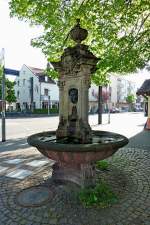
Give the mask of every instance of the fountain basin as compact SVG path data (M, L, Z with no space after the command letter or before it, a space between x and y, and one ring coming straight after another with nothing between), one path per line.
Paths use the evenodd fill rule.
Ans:
M110 132L98 131L92 131L92 143L88 144L78 144L76 139L72 140L69 138L65 138L58 140L56 138L56 132L54 131L45 132L36 134L29 136L27 140L29 144L35 147L45 156L57 162L53 166L52 179L56 181L70 181L75 183L83 187L88 186L93 186L95 183L95 168L94 164L96 161L105 159L114 154L118 149L122 147L128 143L128 139L122 135Z

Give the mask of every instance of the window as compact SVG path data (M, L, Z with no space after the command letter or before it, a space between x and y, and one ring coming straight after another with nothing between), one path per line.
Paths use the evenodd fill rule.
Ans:
M35 90L38 94L38 86L36 84L35 89Z
M25 79L23 79L23 86L25 86Z
M48 89L44 89L44 95L47 96L48 96Z
M48 82L48 78L49 77L45 76L45 82Z
M19 79L17 82L18 87L20 84Z
M20 103L16 103L16 110L19 111L21 110Z
M48 102L42 102L42 109L47 109L48 107Z
M33 109L36 109L36 102L33 102Z
M23 108L25 109L29 109L29 107L27 103L28 102L23 102Z
M19 98L20 94L18 90L17 93L17 98Z

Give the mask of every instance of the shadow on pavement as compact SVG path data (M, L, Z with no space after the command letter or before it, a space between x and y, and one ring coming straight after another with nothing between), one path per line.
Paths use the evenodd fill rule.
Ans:
M10 139L5 142L1 142L0 145L0 152L11 151L19 150L20 148L20 150L23 149L30 148L30 147L27 142L27 138L18 138L16 139Z
M48 117L46 118L53 117L58 117L58 114L49 114L51 115L45 114L26 114L28 115L24 114L23 114L19 116L14 114L15 115L6 115L6 119L12 119L10 120L15 119L28 119L32 118L30 119L35 118L41 118ZM1 114L0 117L1 119Z
M134 136L129 139L129 142L127 146L125 147L130 147L143 148L147 150L150 150L150 131L146 130L143 130L143 131Z

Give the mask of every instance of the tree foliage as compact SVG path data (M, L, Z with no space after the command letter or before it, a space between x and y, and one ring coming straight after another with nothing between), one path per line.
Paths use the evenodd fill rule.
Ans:
M10 104L14 102L16 102L16 98L14 88L14 82L10 81L11 80L6 79L6 101Z
M98 71L93 75L94 82L98 84L106 81L106 75L109 73L125 73L134 72L138 68L143 68L149 60L149 52L148 48L150 40L149 38L150 26L150 22L149 18L150 14L149 10L150 6L148 0L10 0L10 6L11 16L17 16L19 19L28 21L33 25L42 25L44 29L43 35L32 40L32 45L35 47L41 48L43 52L47 57L48 61L57 61L62 53L63 49L68 46L74 45L69 36L69 32L76 22L76 18L80 18L81 26L87 29L89 33L88 37L83 43L89 45L92 52L101 59L98 64Z
M126 98L127 103L131 104L135 102L135 96L133 94L129 94Z
M126 101L129 105L129 110L130 112L134 110L134 106L135 100L136 100L134 95L132 94L128 94L127 98L126 96Z
M10 104L16 101L16 98L14 88L14 82L13 82L6 78L5 81L5 85L6 89L5 87L6 93L6 101ZM1 66L0 68L0 99L2 99L2 71L3 73Z

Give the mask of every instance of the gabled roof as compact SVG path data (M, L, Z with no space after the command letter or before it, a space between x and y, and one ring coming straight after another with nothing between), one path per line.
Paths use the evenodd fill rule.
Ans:
M29 68L31 72L39 78L39 82L43 82L47 83L56 84L56 82L49 77L46 75L44 69L36 68L28 66L27 65L28 70ZM47 76L48 78L47 82L46 80L45 82L45 76Z
M38 74L45 75L44 73L44 69L36 68L28 66L27 67L36 75L40 75Z
M141 87L140 87L136 93L138 95L145 95L150 96L150 79L146 80L145 80Z

